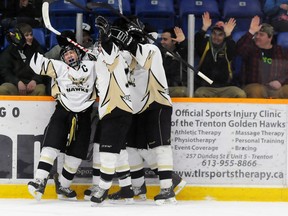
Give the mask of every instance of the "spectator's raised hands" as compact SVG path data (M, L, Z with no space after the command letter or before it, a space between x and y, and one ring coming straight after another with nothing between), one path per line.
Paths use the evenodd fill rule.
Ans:
M253 33L253 35L261 29L262 25L260 25L260 17L258 16L254 16L251 21L249 31L252 35Z
M184 41L185 40L185 36L181 28L177 27L175 27L174 30L176 37L177 38L172 38L172 40L179 43Z
M230 18L224 25L224 30L226 37L230 36L236 25L236 20L234 18Z
M204 12L204 14L202 16L202 20L203 24L202 29L203 31L207 31L208 29L212 24L212 18L211 20L209 12Z
M284 10L288 11L288 4L280 4L280 8Z

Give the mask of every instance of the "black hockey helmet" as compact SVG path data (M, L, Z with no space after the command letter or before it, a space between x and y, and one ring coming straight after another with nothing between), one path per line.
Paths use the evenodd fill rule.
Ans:
M79 66L80 65L81 57L80 50L72 44L68 44L70 45L63 46L61 47L60 56L61 60L63 61L71 67L75 68ZM75 51L77 55L77 59L70 59L68 63L66 62L65 62L64 58L64 54L69 51L71 50Z

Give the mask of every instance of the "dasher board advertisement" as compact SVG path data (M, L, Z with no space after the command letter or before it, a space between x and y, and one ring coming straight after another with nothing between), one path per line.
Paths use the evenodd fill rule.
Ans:
M267 185L282 186L286 183L287 160L287 105L277 104L239 104L233 103L229 104L217 103L174 103L172 127L172 139L175 170L185 179L191 184L222 185Z

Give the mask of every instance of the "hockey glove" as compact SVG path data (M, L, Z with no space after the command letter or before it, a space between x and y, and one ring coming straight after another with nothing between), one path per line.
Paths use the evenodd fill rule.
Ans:
M6 34L7 41L11 44L15 46L20 49L22 49L24 46L26 42L25 36L23 34L20 30L21 29L15 28L14 32L12 32L8 31Z
M137 43L127 32L117 27L113 26L111 28L111 37L112 41L118 45L121 50L127 50L133 54L134 56L136 53L137 47Z
M127 24L128 29L127 32L132 36L135 38L143 38L144 36L143 30L144 30L145 25L137 18L135 18L135 19L131 21L131 22Z
M99 30L100 35L103 37L105 36L105 37L109 38L111 35L110 29L110 25L108 21L102 16L97 16L95 20L95 25Z
M120 48L121 49L125 49L127 50L130 45L133 41L133 38L125 31L124 31L117 27L112 26L111 29L111 37L114 43L115 42Z

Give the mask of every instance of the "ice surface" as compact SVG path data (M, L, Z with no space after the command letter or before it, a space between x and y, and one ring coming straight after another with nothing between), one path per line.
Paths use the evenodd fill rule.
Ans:
M282 202L229 202L207 201L178 201L178 204L172 205L156 206L153 201L139 201L132 205L125 205L121 203L112 204L105 200L104 206L92 207L91 202L85 201L70 201L48 200L42 200L38 202L32 199L0 199L0 212L1 216L51 216L55 215L60 216L183 216L256 216L278 216L287 215L288 211L288 203Z

